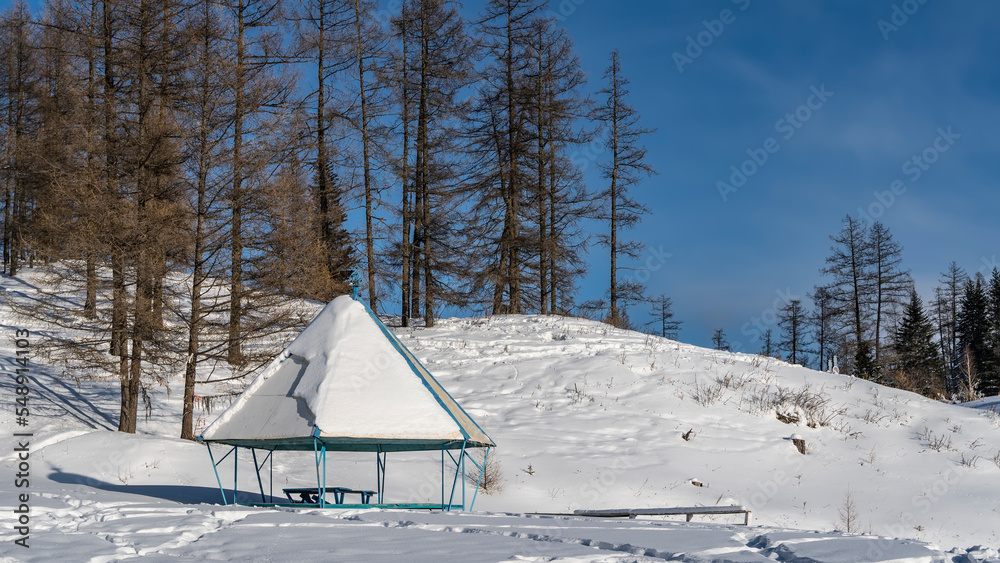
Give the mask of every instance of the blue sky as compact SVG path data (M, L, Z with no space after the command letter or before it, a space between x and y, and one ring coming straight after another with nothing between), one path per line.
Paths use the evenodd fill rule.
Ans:
M993 262L1000 251L999 135L1000 102L1000 4L986 1L948 2L937 0L828 2L793 0L633 1L561 0L551 4L574 39L593 92L599 89L610 50L618 48L631 86L632 100L647 126L658 130L647 139L648 161L660 172L633 191L653 211L632 234L651 248L671 254L665 261L646 256L657 269L642 275L651 294L665 293L673 298L683 341L709 346L713 329L724 328L732 344L756 352L754 321L773 321L773 304L791 296L803 297L824 280L819 272L845 214L867 210L891 229L926 301L939 277L953 259L971 273ZM603 248L593 248L590 257L591 274L583 285L580 300L599 297L607 284L608 261ZM752 173L739 189L720 195L719 181L733 186L733 167ZM587 181L596 189L602 182L590 166Z

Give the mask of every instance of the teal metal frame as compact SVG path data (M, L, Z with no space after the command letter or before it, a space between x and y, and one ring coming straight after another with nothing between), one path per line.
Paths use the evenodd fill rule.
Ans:
M381 451L381 447L380 445L376 455L376 465L377 503L381 504L383 501L383 496L385 488L386 464L386 452Z
M466 489L467 481L466 458L480 471L475 488L468 505L468 510L473 510L490 452L487 448L481 464L472 457L465 440L456 457L446 446L441 448L441 504L385 503L385 485L387 461L387 453L379 448L376 452L376 503L366 504L327 503L327 473L326 469L327 449L320 439L317 430L313 437L313 450L316 469L316 484L319 493L316 504L300 503L283 503L273 502L273 468L274 450L269 450L266 456L259 463L255 448L245 448L251 451L261 502L238 502L239 446L232 446L226 454L216 462L210 443L206 444L223 501L223 505L306 507L315 508L410 508L449 510L465 510L468 500ZM219 467L231 454L234 459L232 497L228 497L219 472ZM446 485L446 452L455 469L450 489ZM260 473L265 464L269 464L269 492L265 494ZM461 478L461 502L455 502L458 486Z
M236 446L233 446L228 453L219 460L219 462L215 462L210 446L207 445L210 457L213 464L213 467L222 496L224 505L228 505L224 488L223 488L220 477L218 473L218 465L222 463L228 456L236 451ZM234 489L233 503L235 503L236 498Z

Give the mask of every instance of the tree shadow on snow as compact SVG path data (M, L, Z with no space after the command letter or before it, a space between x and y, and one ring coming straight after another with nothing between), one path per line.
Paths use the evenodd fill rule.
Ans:
M104 412L102 408L97 405L62 378L42 373L29 373L28 376L32 383L32 395L35 400L46 404L56 411L61 411L61 415L71 417L93 429L116 430L118 421ZM17 366L15 358L0 359L0 366L10 373L15 373ZM10 389L12 395L16 380L12 377L0 380L0 388ZM46 418L60 416L59 412L45 413Z

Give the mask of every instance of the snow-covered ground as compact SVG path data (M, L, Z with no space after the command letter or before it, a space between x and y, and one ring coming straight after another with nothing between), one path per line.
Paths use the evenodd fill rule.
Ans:
M397 329L403 340L496 442L503 491L479 496L473 513L269 509L223 506L205 446L179 440L181 375L152 390L153 410L136 435L117 434L118 382L77 381L41 358L31 364L30 425L16 425L16 329L32 330L31 347L46 338L73 338L71 331L54 332L14 316L0 301L1 426L10 446L0 456L1 561L221 560L246 561L682 561L1000 561L1000 399L965 406L949 405L845 376L826 374L755 356L712 351L577 319L525 316L442 320L434 329ZM387 502L428 502L440 495L439 457L419 453L388 455ZM753 510L753 526L744 527L740 516L619 520L525 514L607 508L630 508L741 504ZM331 455L329 482L368 489L374 484L374 455ZM277 453L274 460L274 489L307 484L315 477L311 454ZM29 493L30 549L16 545L19 494ZM30 486L17 488L19 432L28 432ZM9 299L31 298L34 288L22 279L2 278L0 288ZM241 458L240 488L248 500L258 484L246 472L252 460ZM212 420L223 405L199 414L201 428ZM790 439L794 434L806 441L806 455L800 454ZM222 465L222 480L232 483L231 465Z

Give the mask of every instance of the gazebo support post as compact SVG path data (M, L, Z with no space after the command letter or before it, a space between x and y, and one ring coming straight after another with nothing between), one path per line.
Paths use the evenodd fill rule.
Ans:
M237 503L238 476L238 446L234 446L234 475L233 498L233 504L236 505Z
M314 454L316 466L318 497L318 503L320 508L325 508L326 504L325 500L326 486L326 445L324 444L320 447L318 439L314 434ZM322 464L322 473L319 469Z
M263 488L260 474L260 470L272 455L274 451L270 451L263 461L258 466L255 448L251 448L255 469L257 479L261 496L261 503L266 503L267 502ZM271 486L273 491L273 483L272 481ZM272 464L272 472L273 470L273 462Z
M376 477L377 481L377 503L382 505L383 501L385 487L386 459L386 452L381 451L381 445L377 445L376 456L376 465L377 473Z
M454 495L454 490L455 482L453 479L453 482L450 495L446 504L443 494L442 501L442 506L443 510L450 510L450 506ZM458 465L456 460L454 456L450 451L445 449L443 452L447 453L448 457L456 467L455 470L455 477L457 477L458 469ZM445 465L443 460L442 467L442 478L444 481L444 467ZM443 489L444 491L444 484Z
M228 503L224 489L221 483L221 479L218 472L218 465L222 463L225 459L227 457L234 452L236 448L235 446L216 463L210 445L206 443L210 458L213 464L213 468L223 499L223 504L228 506ZM232 502L235 504L235 494Z
M479 468L479 477L477 480L476 487L473 494L472 500L467 510L472 511L478 495L478 491L482 482L490 450L490 448L486 448L483 462L481 467L476 461L470 457L471 461Z
M320 475L320 464L318 450L318 442L317 438L313 435L314 455L314 461L316 469L316 473L318 494L321 495L325 492L322 488L322 483Z
M464 457L466 449L467 441L463 441L460 455L458 459L451 455L450 450L448 453L452 460L456 465L456 470L452 485L451 492L447 505L446 510L451 510L454 501L455 491L460 473L462 473L463 481L463 504L464 502L464 467L462 464L462 458ZM464 503L462 507L464 510Z

